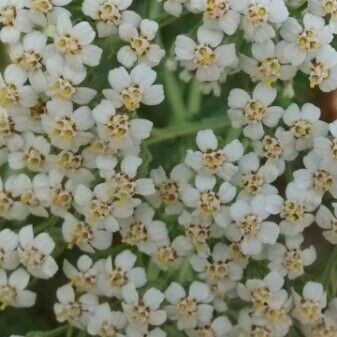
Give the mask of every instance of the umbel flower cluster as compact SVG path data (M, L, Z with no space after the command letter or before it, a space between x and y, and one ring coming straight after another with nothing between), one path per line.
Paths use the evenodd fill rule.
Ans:
M170 337L175 336L202 337L337 337L337 331L337 237L337 122L328 123L320 120L321 110L316 106L300 99L296 82L300 80L306 92L315 87L326 93L337 89L337 53L333 46L337 27L337 0L142 0L0 0L0 39L3 51L2 72L0 79L0 218L0 321L5 320L7 311L28 308L38 315L33 306L52 298L50 330L34 326L34 332L20 327L20 315L10 333L30 336ZM221 101L220 125L210 123L205 112L199 122L194 115L201 100L216 99ZM194 142L181 151L165 146L151 156L151 145L184 135L194 136ZM171 120L167 128L153 130L153 111ZM180 88L191 88L189 109L183 110ZM161 153L171 153L172 160L153 166ZM169 37L163 31L169 26L173 26ZM175 82L174 73L181 79Z

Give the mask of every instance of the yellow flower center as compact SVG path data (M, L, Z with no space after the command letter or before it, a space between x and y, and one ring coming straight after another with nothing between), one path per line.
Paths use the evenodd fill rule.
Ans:
M166 206L172 205L176 203L178 200L179 194L178 189L178 185L176 182L172 181L168 181L161 184L159 188L159 192L161 199Z
M33 0L33 2L32 7L37 10L40 11L45 14L53 10L53 5L52 0Z
M228 267L226 263L222 261L216 261L218 262L207 263L206 270L207 278L210 283L217 283L220 281L225 279L228 275Z
M128 87L123 89L122 88L121 95L124 105L124 107L130 112L132 112L136 110L140 107L140 105L142 98L142 92L141 88L137 85L132 85Z
M73 196L71 192L60 185L59 185L52 187L51 200L53 205L66 209L70 209L73 200Z
M71 34L66 34L61 37L57 38L54 43L55 44L55 48L61 53L67 55L77 55L81 53L82 48L79 42L75 37L70 35Z
M197 300L191 297L187 297L183 299L178 303L178 311L181 316L187 318L185 317L190 317L196 314L197 310Z
M55 121L53 129L49 135L50 139L57 138L58 138L66 142L71 142L74 138L76 135L76 128L75 123L68 117L64 117L66 118L60 119Z
M330 70L322 63L317 62L313 62L310 70L309 77L310 88L313 88L318 85L329 76L330 72Z
M196 331L197 337L214 337L216 336L215 333L211 327L212 326L206 325L205 326L199 327L196 328Z
M332 175L328 172L324 170L316 170L313 175L313 184L315 188L322 192L328 192L332 189L333 183L334 182L333 179Z
M42 58L40 54L36 53L33 51L24 51L23 54L14 61L16 63L26 70L26 71L30 71L34 70L41 69L42 65Z
M20 262L26 267L33 266L40 266L45 256L44 255L40 250L32 246L30 246L26 248L19 253L20 258Z
M12 305L15 303L15 299L17 295L16 292L15 288L8 286L1 286L0 289L0 311L2 311L6 309L7 307Z
M117 6L110 0L105 0L99 7L97 15L100 20L108 24L113 24L117 25L120 23L121 19L121 14Z
M93 237L93 233L91 228L87 223L83 222L79 222L75 227L73 232L72 235L72 240L69 242L68 247L70 249L74 247L75 245L88 243Z
M29 148L23 155L23 159L22 157L23 162L25 162L27 166L31 167L35 169L39 169L40 168L44 165L45 161L45 157L41 152L36 149L32 148Z
M78 171L82 166L83 160L82 156L79 154L74 154L74 153L70 151L66 150L62 151L58 154L56 162L61 168L74 172Z
M114 138L118 139L122 139L126 135L129 130L130 125L129 121L129 117L125 114L118 114L113 116L112 116L109 120L105 125L106 128L108 133Z
M123 235L123 239L122 241L131 245L136 245L141 243L147 240L148 234L147 228L140 222L136 221L131 225L131 226L128 232Z
M254 307L254 309L260 312L263 312L267 308L272 296L270 291L268 287L264 286L266 287L256 288L251 291L251 296Z
M308 51L316 49L319 47L319 40L316 35L316 32L313 30L311 29L303 31L297 38L297 43L300 49Z
M263 156L269 159L276 159L280 157L282 153L282 148L280 143L276 138L266 135L262 141L263 151Z
M82 293L87 292L90 288L96 281L96 273L92 268L91 270L80 272L71 280L71 284L75 287L78 292Z
M122 203L134 195L136 186L134 181L127 176L126 174L119 172L113 177L112 178L110 182L110 194L114 200L118 201L118 202Z
M160 264L168 266L172 264L176 261L177 255L177 253L175 249L169 246L162 246L157 249L155 257Z
M205 152L202 155L204 167L206 167L209 171L213 172L216 171L221 168L224 163L226 159L226 158L222 150L219 150L213 151L210 150Z
M220 200L218 196L215 192L211 191L207 191L200 193L200 195L199 206L203 214L207 216L212 214L220 209L221 204Z
M107 203L98 199L93 199L91 202L90 206L90 210L89 215L88 217L91 222L95 222L94 223L107 217L110 213L111 206Z
M205 17L216 20L223 18L226 13L228 12L229 8L229 2L226 0L207 0L206 9L205 7L204 15Z
M120 288L125 285L128 281L128 279L126 273L119 267L118 267L111 271L111 272L108 276L110 285L113 287L118 287Z
M336 17L337 13L337 1L335 0L323 0L322 2L322 6L327 15L328 13L334 17Z
M53 95L61 99L67 100L72 98L71 97L76 93L76 88L71 81L60 76L55 82L50 85L50 89L53 93Z
M294 137L297 139L304 139L310 137L313 131L313 126L308 120L304 119L299 119L301 120L297 120L293 125L292 129L294 133Z
M257 172L256 172L251 171L246 173L242 176L241 185L248 194L255 195L262 191L262 187L264 183L262 175Z
M10 193L2 192L0 192L0 214L2 214L9 210L9 209L12 205L14 201L11 196Z
M280 74L281 65L280 60L276 57L271 57L258 62L258 69L261 75L262 79L265 84L270 85L275 82L278 78Z
M268 12L266 8L263 5L259 4L252 4L246 9L246 13L245 14L249 22L256 26L259 26L266 22L268 19Z
M133 307L131 313L131 319L136 322L142 323L146 323L148 321L150 314L150 309L142 303L139 303Z
M1 24L5 26L13 26L15 22L17 15L16 7L14 6L6 6L0 9L0 24Z
M294 223L300 220L302 220L305 214L305 206L297 201L293 200L285 200L283 204L282 210L280 214L282 218L292 223Z
M109 323L105 322L106 323L103 323L98 333L99 336L102 337L115 337L117 333L115 326Z
M4 108L7 108L17 104L19 100L19 96L18 91L15 85L11 84L7 84L0 88L0 106Z
M132 39L131 43L131 47L133 50L137 55L139 57L146 55L150 49L151 44L150 43L146 38L140 36Z
M244 217L244 218L238 225L239 228L241 232L244 236L254 236L259 232L260 228L261 219L255 214L249 214Z
M194 58L194 63L199 67L205 66L209 66L215 64L217 61L217 57L214 50L209 46L207 45L200 45L196 48Z
M198 225L191 224L185 231L187 237L190 239L195 247L200 248L204 246L207 242L207 240L209 236L209 232L208 228Z
M289 249L284 253L283 260L283 265L290 271L301 274L303 271L303 262L301 258L301 256L298 250L296 249Z
M244 108L244 116L245 120L249 123L254 122L260 122L266 115L266 106L261 102L257 100L253 100L249 102L248 102Z
M6 115L1 115L0 118L0 132L1 136L5 138L12 135L15 130L15 125L10 116Z
M321 310L317 303L311 300L307 299L302 299L301 304L300 302L299 312L301 316L309 322L312 323L316 322L320 317L321 315Z

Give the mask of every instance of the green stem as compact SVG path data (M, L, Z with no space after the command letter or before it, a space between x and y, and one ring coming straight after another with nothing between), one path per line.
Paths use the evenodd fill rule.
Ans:
M26 335L26 337L54 337L62 335L63 333L67 331L68 327L68 325L64 325L53 330L47 331L37 331L31 332Z
M195 114L199 112L200 110L202 95L199 82L195 79L194 79L191 84L187 107L188 112L190 116Z
M70 324L69 326L66 333L66 337L71 337L73 334L73 328Z
M166 67L164 65L164 79L165 83L166 95L167 99L172 110L171 114L172 116L171 122L178 125L184 122L186 118L186 106L185 106L180 86L176 78L174 73Z
M225 116L220 117L216 117L190 123L185 123L175 126L165 128L161 129L154 129L152 132L152 137L145 141L145 145L151 145L181 137L192 135L203 129L210 129L217 130L222 129L228 126L228 121Z
M330 290L330 287L332 284L331 276L335 273L337 265L337 246L335 246L332 251L327 263L322 274L321 281L323 285L326 290Z

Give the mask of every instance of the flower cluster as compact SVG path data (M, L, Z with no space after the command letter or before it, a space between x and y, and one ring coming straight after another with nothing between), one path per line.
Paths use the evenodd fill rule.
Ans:
M0 77L0 229L0 309L34 306L37 294L30 290L29 278L51 280L59 270L64 284L57 289L53 310L57 321L65 324L69 337L74 327L92 336L109 337L165 337L180 333L190 337L284 337L295 331L309 337L337 337L337 290L333 289L336 278L329 262L322 278L311 278L310 269L319 253L308 236L319 227L325 244L337 245L337 121L330 123L321 120L320 108L311 103L298 104L279 100L278 93L294 97L293 86L299 72L306 74L310 85L327 92L337 89L337 51L332 47L336 32L337 2L330 0L310 0L303 11L283 0L165 0L158 4L149 0L150 6L161 6L171 16L190 15L200 21L188 34L176 34L169 49L161 39L162 20L140 16L131 0L84 0L80 6L73 0L0 0L0 41L6 44L10 62ZM228 77L242 71L254 86L230 87L227 103L228 128L239 131L237 139L218 135L210 128L196 128L195 145L171 166L149 167L146 156L153 126L153 121L143 117L151 105L159 109L165 97L161 74L179 69L180 79L198 84L200 92L218 95ZM95 71L115 41L117 46L113 57L118 65L107 72L108 85L102 91L88 87Z

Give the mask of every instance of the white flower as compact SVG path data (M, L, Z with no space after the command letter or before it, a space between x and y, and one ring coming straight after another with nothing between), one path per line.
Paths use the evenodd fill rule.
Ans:
M97 268L99 272L98 277L98 286L101 293L110 298L115 297L122 299L122 291L126 285L131 284L136 288L143 287L146 283L146 279L147 277L144 268L134 266L138 257L129 250L124 250L113 258L110 255L108 258L100 260L95 263L95 268Z
M199 276L202 280L206 280L209 285L214 289L221 289L222 293L226 293L235 289L237 281L240 280L243 274L243 267L231 259L231 248L224 244L219 242L214 245L212 253L208 256L196 255L192 256L190 261L193 269L197 272Z
M283 277L287 276L291 280L292 280L304 274L304 267L311 265L315 261L316 257L316 252L314 246L310 246L304 249L301 249L301 245L304 241L304 237L302 235L298 235L293 237L286 237L285 245L278 243L272 246L268 247L268 258L271 262L267 265L271 271L276 271Z
M309 75L309 80L310 88L313 88L317 86L324 92L329 92L336 89L337 85L337 53L335 49L329 45L326 45L319 49L314 59L306 62L302 65L301 69L304 73Z
M26 208L22 204L20 201L15 200L11 193L11 189L12 185L11 181L8 179L4 183L0 177L0 214L2 218L9 219L24 220L28 216L28 212Z
M265 309L269 306L273 307L282 301L282 297L287 296L287 293L282 287L284 283L284 280L280 274L276 272L271 272L262 279L248 279L245 285L239 282L237 290L239 297L244 300L252 303L254 313L263 313Z
M293 173L294 180L294 184L300 189L306 190L307 196L307 202L311 203L314 208L318 207L322 202L324 195L331 194L335 199L337 196L337 177L335 171L331 170L331 168L325 165L325 163L321 161L321 157L316 155L314 152L310 152L309 154L305 156L303 160L306 169L300 169L294 172Z
M333 203L334 210L333 214L326 206L322 205L321 205L317 211L315 219L319 227L320 227L324 230L322 234L326 240L332 243L333 244L337 244L337 204Z
M84 79L86 75L83 67L80 69L73 69L65 64L64 61L60 55L56 54L46 60L48 86L45 90L47 95L55 99L65 100L63 101L71 100L77 104L87 104L93 99L96 94L96 90L90 88L84 87L79 87L80 84Z
M48 45L44 51L45 57L50 57L58 53L65 58L66 64L76 69L81 68L85 65L93 67L98 65L100 61L102 53L102 49L92 44L96 34L95 32L88 22L84 21L80 22L73 26L69 15L65 14L58 17L55 33L53 37L53 44Z
M243 200L237 200L230 208L230 214L234 221L235 222L231 224L225 229L226 235L231 241L237 241L242 240L240 244L242 252L246 255L256 255L261 253L262 248L262 244L275 244L276 241L279 235L279 228L277 224L271 221L267 221L267 219L270 214L267 210L269 205L274 203L274 199L278 199L276 195L274 196L268 196L264 197L260 196L256 196L248 203Z
M8 150L12 151L16 151L22 147L23 141L20 135L16 131L16 125L11 116L8 110L0 107L0 122L2 126L0 129L0 139L1 145L5 145ZM7 155L8 151L1 149L0 153L1 161L2 162L4 156L7 162Z
M157 22L152 20L144 19L140 23L138 28L128 23L124 23L119 26L119 35L121 39L129 43L129 45L121 47L117 54L117 58L120 63L127 68L132 67L136 62L145 63L151 67L159 64L166 52L156 44L154 42L159 26Z
M287 63L290 63L284 59L284 51L281 44L275 45L271 39L266 41L252 44L252 51L253 59L242 54L240 60L243 71L250 75L252 81L261 81L268 85L272 84L278 80L285 81L291 80L296 75L297 68Z
M165 11L169 14L178 17L181 15L183 8L183 4L184 4L186 0L164 0L163 6ZM159 0L157 1L161 1L163 0Z
M188 294L181 285L175 282L172 282L165 292L166 299L170 304L166 307L167 315L170 320L176 320L178 330L193 329L198 326L196 325L207 323L211 320L213 312L213 305L208 304L212 299L212 295L209 288L206 284L196 281L195 281L190 285Z
M88 144L93 137L93 136L88 130L94 126L94 120L91 111L88 107L83 106L73 111L73 106L71 101L54 100L47 102L47 113L42 116L42 124L45 131L49 137L52 145L61 149L76 151L82 146Z
M313 141L313 150L316 156L319 156L321 160L323 165L330 168L335 171L337 170L337 123L336 121L329 124L329 129L332 139L326 137L320 136L315 137Z
M34 183L35 187L34 190L38 199L42 202L48 202L52 214L62 217L65 215L72 205L73 199L73 190L75 186L71 180L67 180L64 176L55 170L51 170L48 174L39 174L34 177Z
M280 223L280 232L287 236L294 236L298 234L303 232L306 227L310 226L314 219L314 216L308 212L313 211L312 206L307 201L307 191L298 189L294 183L289 183L286 189L286 198L283 203L280 214L282 220Z
M210 223L204 223L197 214L192 214L184 210L181 214L178 219L179 224L183 226L185 231L184 235L179 235L172 241L172 246L176 251L179 256L186 256L195 251L199 254L203 256L208 256L210 249L208 245L208 240L213 233L210 232L214 227L209 227Z
M117 220L114 218L112 213L113 209L110 203L105 198L105 196L99 188L97 184L93 192L86 186L81 184L76 187L74 198L75 204L78 211L85 216L85 221L89 224L98 228L104 228L109 231L114 232L118 231L119 227Z
M284 55L292 65L297 66L302 64L306 60L314 58L319 49L328 44L333 40L332 27L329 25L325 25L325 20L309 13L306 13L303 18L303 28L297 20L293 18L289 18L284 22L280 32L282 38L286 41L285 44Z
M337 23L336 19L337 19L336 15L335 15L337 7L337 3L335 1L323 0L308 0L308 10L315 15L323 17L330 17L329 22L332 27L335 34L337 33Z
M87 329L90 335L98 336L102 337L109 336L114 336L116 333L118 337L124 336L120 332L126 325L127 322L125 314L119 311L111 311L110 307L108 303L104 303L97 306L93 314L89 319Z
M15 233L11 230L7 228L0 231L0 267L7 270L13 270L17 268L20 262L19 261L17 250L18 241L18 237L16 233Z
M110 140L112 145L117 149L129 149L133 147L137 147L141 141L149 137L153 126L152 122L146 119L136 118L132 119L129 114L121 113L116 114L116 111L113 103L107 100L102 100L100 104L93 109L93 117L96 122L99 136L105 141Z
M63 271L66 276L69 280L71 285L74 287L77 292L82 293L97 293L96 287L97 279L97 270L93 264L92 259L87 255L83 255L78 258L76 267L74 267L66 258L63 262Z
M8 278L5 269L0 269L0 306L1 310L5 309L9 306L19 308L23 308L32 307L35 303L36 297L35 293L25 289L29 282L30 276L25 270L20 268L12 272Z
M168 231L164 222L153 219L155 212L148 204L142 203L136 208L132 217L126 218L120 220L121 233L123 242L128 244L137 246L138 250L146 254L151 255L156 251L158 247L169 244Z
M0 3L0 25L1 23L0 38L1 42L6 43L15 43L19 40L21 33L28 33L32 28L32 24L29 19L28 10L24 9L25 5L25 1L11 0L2 0Z
M277 188L270 184L276 180L280 173L276 167L268 162L260 166L260 158L253 152L244 155L239 161L239 165L240 173L234 178L237 180L237 184L243 189L239 194L240 198L249 199L256 195L266 195L277 194L278 192Z
M150 203L156 208L160 207L162 204L165 208L165 213L169 215L175 215L180 214L183 210L183 205L180 200L180 196L181 192L186 184L188 183L192 176L192 171L183 164L178 164L173 168L168 177L165 172L165 170L161 167L150 171L150 176L153 180L156 187L156 192L152 195L147 198Z
M9 53L11 60L27 73L29 81L33 88L37 91L43 91L46 87L46 79L43 72L44 62L43 58L44 52L45 47L47 42L47 36L39 31L34 31L27 34L23 37L23 42L11 45Z
M255 88L251 97L247 92L241 89L232 89L228 98L228 104L230 108L228 111L228 115L231 121L233 127L238 128L244 127L243 132L245 136L253 140L260 139L264 136L264 130L263 125L269 128L276 127L283 113L283 108L276 106L270 106L275 99L277 94L277 90L259 82Z
M154 185L152 179L148 178L136 178L138 167L142 164L142 159L133 155L126 155L120 164L120 170L111 173L111 176L107 178L106 182L101 184L97 188L101 189L102 198L112 203L115 217L120 218L126 218L132 216L135 207L141 203L140 199L135 197L138 195L147 196L152 195L155 191Z
M13 64L7 66L4 72L4 79L0 74L0 107L7 108L19 105L23 105L25 107L31 107L36 104L37 97L36 93L31 86L25 84L27 81L28 77L25 71L18 66Z
M75 152L68 150L63 150L55 154L50 154L47 159L49 167L58 171L62 174L67 177L76 185L82 184L87 185L94 180L94 176L87 167L85 159L82 151ZM88 145L91 146L92 142Z
M46 159L49 154L50 150L50 145L43 136L35 136L35 134L31 132L26 132L21 136L24 142L23 147L20 151L12 152L8 155L8 160L10 168L16 170L26 168L31 171L36 172L46 171Z
M66 6L74 0L26 0L26 5L29 9L29 18L34 24L46 27L50 23L54 24L57 22L57 18L62 15L66 15L70 16L70 12L60 6Z
M57 321L62 323L68 321L72 325L81 329L86 327L89 317L94 313L95 309L98 305L98 300L96 296L92 294L85 294L76 299L75 295L75 291L70 285L66 285L57 289L57 298L58 302L54 304L54 310L56 317Z
M212 320L209 316L209 320L198 324L198 326L192 330L187 330L186 333L189 337L193 337L202 335L203 334L207 335L208 334L215 337L222 337L229 336L232 331L232 325L229 319L225 316L220 316Z
M215 174L225 180L230 181L234 174L238 171L238 167L232 163L239 160L242 156L244 151L243 146L239 140L235 140L221 148L218 148L218 141L213 131L211 130L202 130L197 133L196 142L199 149L198 151L187 150L187 153L185 159L185 164L195 170L199 174L205 175Z
M293 290L293 295L295 306L293 313L294 317L299 320L303 324L312 325L319 321L322 317L322 310L326 305L326 297L327 295L323 288L322 284L315 282L308 281L305 285L303 289L303 293L302 297Z
M117 32L117 27L127 18L132 17L136 17L135 21L139 21L138 14L126 9L132 4L133 0L83 0L82 10L85 15L89 16L97 22L97 29L99 37L107 37L112 35Z
M129 74L125 68L121 67L110 70L108 78L112 89L107 89L103 90L104 96L111 101L116 108L124 107L127 111L132 112L138 110L141 103L147 105L159 105L164 99L164 95L163 86L159 84L153 84L156 79L157 75L155 71L145 64L139 64L132 69Z
M291 139L294 144L297 151L303 151L312 148L314 139L319 136L323 136L327 135L328 131L328 127L326 122L319 120L320 116L320 109L314 105L310 103L306 103L300 108L297 104L293 103L286 109L283 115L283 119L284 123L288 126L288 132L282 137L288 137L288 139Z
M223 32L210 29L204 26L200 26L197 33L198 43L195 42L190 38L184 35L177 36L175 43L175 52L177 60L181 62L182 66L190 71L196 71L196 76L199 81L217 81L220 77L221 73L224 68L232 66L237 62L237 58L235 50L235 44L221 44L223 37Z
M241 17L240 13L234 9L236 5L230 0L190 0L188 4L188 8L193 8L193 12L197 11L203 12L203 21L207 27L211 27L215 29L222 30L228 35L233 35L237 29L239 25Z
M18 175L13 175L8 178L6 182L6 186L7 190L16 201L21 203L22 212L27 216L29 213L36 216L41 217L48 217L48 212L46 209L49 205L49 200L44 200L39 198L40 188L38 175L31 179L25 174L20 174Z
M275 31L272 24L279 24L285 21L288 16L288 10L283 0L250 0L246 1L242 0L233 1L232 8L242 13L243 17L241 24L245 34L245 39L252 41L261 42L275 37Z
M164 294L155 288L148 289L141 298L138 293L134 285L130 283L129 285L125 286L122 292L124 301L122 303L123 310L127 317L128 323L126 330L128 336L133 337L145 334L148 332L149 326L160 326L166 321L167 315L165 310L160 309L160 306L164 299Z
M298 153L288 137L281 137L285 135L284 130L280 127L276 129L276 130L274 135L266 135L260 140L254 141L253 145L255 153L260 157L266 159L266 165L271 165L277 168L279 172L279 175L283 174L285 167L285 161L292 161L297 157ZM285 145L284 139L287 143Z
M111 246L112 238L112 233L104 229L96 228L68 213L64 217L64 221L62 227L63 238L68 245L69 249L74 247L75 245L79 247L83 252L93 253L95 249L102 250L109 248Z
M34 237L33 229L32 225L28 225L19 230L19 241L18 252L20 261L30 274L37 278L45 279L49 279L56 273L58 269L58 265L50 254L51 254L55 247L55 243L48 233L41 233Z
M214 190L216 183L216 178L213 176L197 175L195 181L195 187L188 185L183 189L181 198L185 205L194 209L193 214L200 218L203 223L210 223L214 220L216 224L222 227L226 226L224 213L226 213L226 208L224 205L233 200L236 194L236 188L228 182L224 182L219 186L217 190Z

